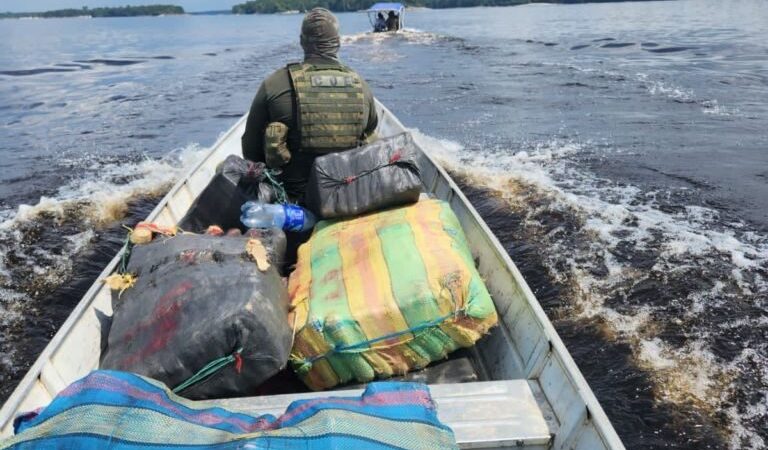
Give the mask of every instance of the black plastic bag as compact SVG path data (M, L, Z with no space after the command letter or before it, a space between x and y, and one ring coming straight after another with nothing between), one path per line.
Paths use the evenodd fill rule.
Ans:
M209 225L217 225L226 230L232 228L242 228L239 221L240 213L240 208L246 201L257 200L267 203L271 203L277 200L277 194L266 174L267 167L263 163L247 161L235 155L229 155L217 168L216 173L206 188L202 191L179 224L180 229L198 233L205 231Z
M325 219L357 216L364 213L400 205L416 202L422 190L422 185L416 160L418 152L410 133L403 133L360 148L326 155L316 158L308 182L306 194L306 203L309 209L321 217Z
M260 384L285 367L290 352L293 330L288 321L288 296L286 287L274 264L264 271L259 269L247 250L251 238L187 234L165 239L157 239L150 244L134 246L126 271L137 276L136 285L113 297L113 318L106 350L102 353L101 368L129 371L154 378L175 389L210 365L218 368L204 373L202 379L177 393L191 399L201 399L243 396L255 391ZM278 234L272 242L265 236L259 239L270 254L278 253L285 248L285 238L281 231L275 230Z

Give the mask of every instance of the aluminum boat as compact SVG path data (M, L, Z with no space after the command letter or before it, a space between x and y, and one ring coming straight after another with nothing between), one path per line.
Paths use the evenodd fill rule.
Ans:
M425 192L449 203L463 226L477 266L492 296L499 315L499 324L462 357L471 367L471 376L450 377L451 370L436 380L426 378L438 408L438 417L453 429L461 448L504 448L592 450L625 448L612 425L526 282L510 257L446 171L422 148L419 161ZM121 258L121 251L105 268L0 410L0 438L11 436L14 417L21 413L45 406L67 385L98 368L102 329L97 313L112 315L110 289L101 281L115 270ZM206 155L184 178L177 182L146 219L161 225L173 225L179 222L214 175L216 166L230 154L240 154L245 121L244 117L219 139ZM200 407L216 405L253 414L280 414L292 400L323 396L360 394L358 386L330 392L308 392L200 401ZM405 126L385 107L377 102L380 120L378 136L390 136L406 131ZM411 379L420 379L417 371Z

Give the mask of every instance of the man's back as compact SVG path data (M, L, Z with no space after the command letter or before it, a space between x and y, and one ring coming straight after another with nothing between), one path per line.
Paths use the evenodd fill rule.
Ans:
M386 21L387 29L389 31L395 31L399 30L399 16L395 15L393 12L390 12Z
M304 187L315 157L321 154L353 147L375 131L378 122L373 96L367 84L359 75L339 62L335 55L338 50L338 33L324 22L332 19L337 31L335 19L328 11L315 9L308 14L302 27L302 45L305 50L305 59L303 64L292 65L294 74L286 67L277 70L262 83L252 104L242 141L243 154L246 159L265 162L270 166L282 170L281 179L291 199L299 200L303 197ZM288 156L271 154L275 147L265 143L265 130L276 122L288 128L285 138Z

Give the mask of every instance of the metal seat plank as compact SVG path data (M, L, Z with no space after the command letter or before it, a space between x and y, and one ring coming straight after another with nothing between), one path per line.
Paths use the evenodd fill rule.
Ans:
M534 395L528 380L514 380L492 381L466 383L437 384L428 386L435 402L440 420L452 428L461 448L537 447L547 447L554 433L544 416L542 409ZM292 401L331 396L338 397L359 396L363 389L354 389L328 392L318 392L257 397L250 397L194 402L197 407L209 407L218 406L252 415L271 414L277 416L283 413Z

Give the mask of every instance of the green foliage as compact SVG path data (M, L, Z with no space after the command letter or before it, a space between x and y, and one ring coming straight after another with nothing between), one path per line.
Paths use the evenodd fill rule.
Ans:
M276 13L290 11L297 11L304 12L315 7L323 7L335 12L366 10L378 0L254 0L233 6L232 10L233 14L252 14L256 13L263 14ZM481 6L506 6L530 3L575 3L598 2L625 1L626 0L408 0L405 4L409 6L435 8L433 9Z
M413 6L422 6L436 9L461 7L484 6L508 6L529 3L531 1L523 0L416 0L413 4Z
M104 7L90 9L86 7L79 9L67 9L55 10L37 13L0 13L0 18L15 18L30 17L49 18L72 17L88 16L95 17L118 17L151 16L179 14L184 14L184 10L182 7L173 5L147 5L144 6Z
M375 0L255 0L233 6L232 10L233 14L265 14L290 11L299 11L303 12L315 7L323 7L335 12L366 10L377 1ZM407 6L427 7L436 9L445 8L481 6L505 6L529 3L529 0L411 0L407 2Z

